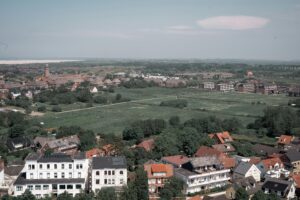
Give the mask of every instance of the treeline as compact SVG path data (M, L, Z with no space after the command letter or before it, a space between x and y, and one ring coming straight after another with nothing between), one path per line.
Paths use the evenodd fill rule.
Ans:
M157 84L153 81L146 81L142 78L131 78L130 80L122 83L121 86L124 86L126 88L141 88L154 87L159 85Z
M272 137L276 136L280 136L281 134L296 135L298 129L299 131L300 129L300 114L299 109L297 112L295 109L284 106L279 106L275 107L267 107L264 111L264 115L255 121L255 122L248 125L248 128L257 130L257 133L264 134Z

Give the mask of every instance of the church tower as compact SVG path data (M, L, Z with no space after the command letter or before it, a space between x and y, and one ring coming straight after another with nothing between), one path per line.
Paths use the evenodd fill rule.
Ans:
M47 63L44 71L44 77L48 78L49 76L50 78L50 74L48 65Z

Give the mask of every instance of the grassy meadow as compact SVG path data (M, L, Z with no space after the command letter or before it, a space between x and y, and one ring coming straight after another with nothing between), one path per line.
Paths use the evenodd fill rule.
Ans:
M168 120L171 116L178 115L184 121L191 118L214 115L221 118L227 118L236 117L240 119L244 125L254 121L259 116L263 114L263 110L267 106L286 105L290 98L283 95L272 96L256 94L225 93L215 92L205 92L198 89L186 88L155 88L133 89L117 88L114 94L119 93L124 97L131 98L130 102L121 103L106 105L94 104L94 107L89 108L85 108L83 104L68 105L62 106L63 112L59 113L47 112L43 117L33 117L32 121L44 122L44 126L48 128L53 127L77 125L83 128L92 130L97 133L114 134L121 134L122 130L128 125L138 119L161 118ZM161 101L174 99L181 98L188 100L188 106L183 109L159 106Z

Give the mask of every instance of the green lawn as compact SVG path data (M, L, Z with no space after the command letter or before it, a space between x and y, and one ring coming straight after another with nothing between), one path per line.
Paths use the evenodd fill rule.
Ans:
M125 127L134 121L139 119L158 118L162 118L167 120L172 116L177 115L181 117L182 121L195 117L200 117L214 115L221 118L237 117L242 121L244 125L254 121L258 116L262 115L264 108L269 105L287 105L289 98L283 95L273 96L254 94L226 93L212 92L210 93L201 91L196 89L182 88L175 89L161 88L129 89L119 88L115 90L124 97L129 98L133 101L124 103L104 106L97 104L92 108L80 110L73 112L58 113L48 112L42 117L36 117L32 119L45 123L45 127L58 127L63 125L67 126L74 125L78 125L86 129L91 129L97 133L120 134ZM159 106L160 102L164 100L176 99L177 98L185 98L188 102L188 107L182 109L167 107L163 107ZM73 105L63 106L63 111L85 107L81 104ZM262 104L251 104L258 101Z

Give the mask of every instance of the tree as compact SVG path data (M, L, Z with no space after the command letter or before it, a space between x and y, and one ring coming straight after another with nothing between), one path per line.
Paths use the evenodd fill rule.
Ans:
M62 110L60 106L53 106L52 109L53 112L61 112Z
M137 191L137 199L140 200L148 200L149 197L148 192L148 182L147 175L143 168L138 168L136 172L136 178L134 184L134 185Z
M129 182L126 188L126 186L123 187L123 191L120 195L120 200L138 200L137 193L137 188L136 188L134 183L130 182Z
M236 200L249 200L249 196L247 192L244 188L241 187L237 189L235 197Z
M73 200L73 198L71 194L68 194L65 190L65 192L59 195L58 194L57 200Z
M116 96L116 101L120 101L122 99L122 95L118 93Z
M37 109L38 112L45 112L46 110L46 106L42 105L43 106L39 106Z
M252 200L268 200L268 198L266 194L261 190L257 191L259 192L256 192L252 198Z
M170 116L169 123L170 125L174 127L176 127L180 125L180 118L177 116L172 116L171 118Z
M114 188L110 187L106 187L108 188L102 188L98 193L96 199L99 200L117 200L117 196Z
M181 197L183 196L182 192L184 184L183 181L175 177L172 177L169 181L169 182L165 184L163 189L160 192L160 199L163 200L171 200L175 197Z
M25 126L21 124L17 125L15 125L8 130L9 137L12 138L18 137L24 134L25 128Z

